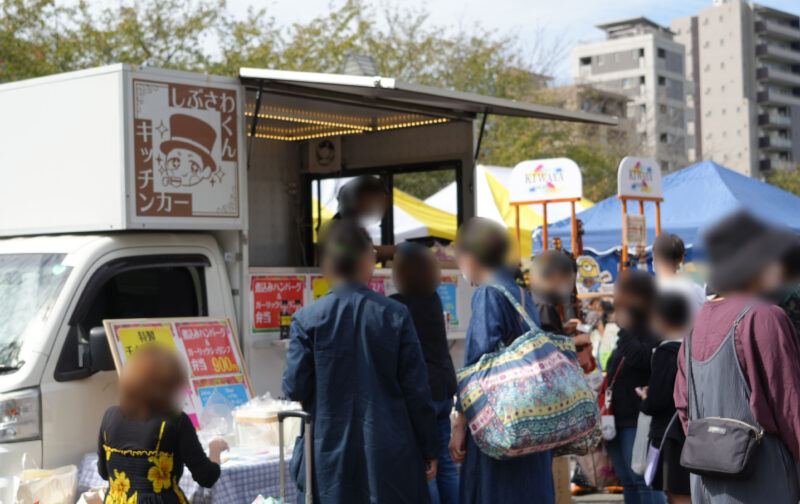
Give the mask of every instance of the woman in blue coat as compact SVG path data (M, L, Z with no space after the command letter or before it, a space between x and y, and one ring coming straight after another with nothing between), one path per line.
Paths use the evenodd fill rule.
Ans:
M366 288L375 263L372 243L364 231L353 221L341 220L333 224L327 235L323 253L323 268L333 288L330 293L294 314L282 388L287 397L300 402L313 419L313 487L315 504L386 503L428 503L430 499L426 480L435 477L438 446L437 427L422 350L407 308L401 304ZM302 450L296 449L293 464L296 475L303 475ZM298 485L302 490L306 484L301 476Z
M537 308L528 293L518 286L511 270L505 267L509 244L506 230L495 223L486 219L474 218L459 229L456 246L458 265L466 279L478 286L472 298L472 314L466 338L465 365L470 365L478 361L483 354L496 350L499 342L509 343L529 330L528 326L501 292L491 284L499 284L515 296L535 323L539 324ZM451 456L454 461L462 463L459 494L462 504L528 503L553 504L555 500L551 451L546 451L501 461L483 454L471 438L466 428L467 420L463 413L457 412L453 421L450 448Z

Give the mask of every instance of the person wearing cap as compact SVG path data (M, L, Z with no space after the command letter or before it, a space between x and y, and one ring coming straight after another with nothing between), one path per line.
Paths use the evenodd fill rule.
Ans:
M323 271L332 289L328 294L296 312L292 318L286 368L283 376L282 391L291 400L299 401L312 418L313 453L312 458L314 503L377 502L391 504L414 504L431 502L427 482L435 477L439 447L436 421L423 353L408 309L402 304L369 289L366 285L373 273L375 259L371 241L359 224L344 218L332 224L323 247ZM303 440L298 440L292 460L294 474L299 475L298 487L305 489Z
M764 300L762 296L779 287L782 277L781 258L796 241L796 235L770 226L742 210L725 218L708 230L703 239L710 266L709 285L717 294L716 298L705 303L698 312L691 335L682 344L679 354L674 399L681 420L686 431L690 401L692 418L721 417L743 421L765 433L754 455L752 474L734 479L724 479L695 475L691 476L692 499L695 504L741 502L797 503L800 495L797 467L800 456L800 368L797 364L800 347L790 320L781 308ZM692 364L692 383L687 383L687 360Z
M423 245L412 242L404 242L399 245L393 262L392 271L393 280L398 292L390 297L405 305L409 310L422 347L439 430L439 447L437 477L429 483L433 504L458 504L458 468L450 458L448 447L451 431L450 416L457 387L455 371L449 350L444 309L437 290L441 280L441 269L433 251Z
M537 309L529 294L516 283L512 269L507 267L506 261L510 245L506 229L491 220L473 217L459 229L456 239L456 260L464 278L477 287L471 302L472 313L465 342L465 365L470 365L478 361L484 354L495 351L499 342L507 344L531 329L500 290L492 287L493 284L502 286L517 299L535 324L540 324ZM459 492L461 504L521 503L554 504L555 498L552 465L552 454L550 450L506 460L496 460L481 452L466 428L467 421L458 401L453 421L450 448L451 459L462 464Z

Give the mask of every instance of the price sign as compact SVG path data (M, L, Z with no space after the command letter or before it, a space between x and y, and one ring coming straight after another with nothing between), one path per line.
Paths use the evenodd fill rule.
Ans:
M189 363L192 376L202 376L232 374L240 373L240 368L231 335L230 328L225 324L215 321L207 322L176 322L175 327L184 347Z
M162 345L176 351L185 364L192 386L187 386L183 409L196 427L201 428L198 415L211 393L217 390L234 406L244 403L252 397L249 381L233 327L229 319L225 318L198 317L193 318L159 319L120 319L103 321L117 370L121 370L127 360L141 347L151 344Z
M280 313L285 306L291 313L302 307L306 282L306 275L289 275L285 276L251 276L251 289L253 316L253 330L258 332L279 330L280 326Z

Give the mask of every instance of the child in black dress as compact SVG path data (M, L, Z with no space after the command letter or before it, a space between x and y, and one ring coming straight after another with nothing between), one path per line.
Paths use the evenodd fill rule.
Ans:
M685 437L681 423L675 416L676 409L673 397L674 384L677 373L677 363L678 353L683 339L690 329L691 311L685 296L678 292L667 291L658 295L655 302L653 321L654 330L659 334L662 340L653 352L651 376L647 387L642 393L641 411L652 416L649 435L651 445L661 449L660 457L654 479L651 485L654 489L664 491L670 504L687 504L691 502L690 493L689 472L680 465L680 456Z
M190 469L193 478L203 487L210 488L220 476L220 453L228 448L224 440L218 438L209 443L210 457L206 456L191 420L181 411L182 397L186 383L186 373L177 355L168 349L157 345L149 345L138 350L126 365L120 378L120 405L110 407L105 413L101 424L98 443L98 471L101 476L110 482L104 502L108 504L164 504L185 503L189 501L178 486L185 465Z

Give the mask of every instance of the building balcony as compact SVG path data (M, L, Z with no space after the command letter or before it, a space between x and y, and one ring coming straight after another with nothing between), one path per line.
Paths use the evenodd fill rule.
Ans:
M756 55L761 58L774 60L790 64L800 64L800 50L780 47L774 45L762 44L756 45Z
M800 96L792 94L788 94L771 91L760 91L757 95L757 103L764 105L777 105L800 106Z
M759 148L763 150L769 150L782 151L791 150L792 144L791 139L787 138L783 138L771 136L765 136L759 138Z
M800 28L779 23L765 19L755 22L755 31L760 35L772 38L785 40L788 41L796 41L800 40Z
M773 113L765 113L758 116L758 125L763 128L783 128L790 127L792 123L792 119L791 117Z
M800 74L769 68L763 67L757 69L757 79L764 82L774 82L774 83L792 86L800 86Z
M774 169L790 169L794 166L792 162L787 160L761 159L759 162L759 169L762 171L766 171Z

